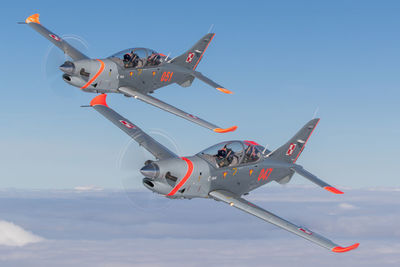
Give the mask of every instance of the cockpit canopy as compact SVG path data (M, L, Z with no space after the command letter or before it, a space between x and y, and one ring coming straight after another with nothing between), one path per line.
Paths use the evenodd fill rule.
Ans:
M199 156L207 161L217 168L230 167L236 166L240 164L251 163L258 161L261 157L262 152L264 148L258 144L252 141L230 141L226 142L223 142L210 147L197 154Z
M131 49L126 49L119 52L109 57L111 59L121 66L125 68L139 68L155 66L159 65L167 60L167 56L166 56L151 49L145 48L129 48Z

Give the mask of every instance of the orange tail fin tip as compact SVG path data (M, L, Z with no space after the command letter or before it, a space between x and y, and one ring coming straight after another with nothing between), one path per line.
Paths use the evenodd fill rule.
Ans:
M90 106L93 106L100 105L108 107L107 102L106 104L106 100L107 94L101 94L97 96L92 99L90 103Z
M346 247L339 247L341 246L335 247L333 248L332 251L337 253L341 253L356 249L357 247L358 249L359 243L354 243L356 244Z
M214 132L221 133L233 132L234 131L237 129L237 126L232 126L232 127L224 129L220 128L218 128L214 129Z
M233 94L233 92L225 88L215 88L218 90L224 93L229 94Z
M325 188L324 186L324 189L330 192L337 194L344 194L343 192L333 187L326 186Z
M39 14L34 14L30 16L26 19L26 21L24 22L29 23L35 23L40 24L39 18Z

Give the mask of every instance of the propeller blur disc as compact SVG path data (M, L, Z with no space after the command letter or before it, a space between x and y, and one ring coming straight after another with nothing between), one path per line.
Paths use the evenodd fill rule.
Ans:
M170 200L159 194L153 192L144 187L142 183L143 176L139 171L147 160L157 160L147 151L138 145L132 138L121 150L120 155L117 161L117 168L126 173L121 180L122 186L128 198L136 209L155 211L166 208L169 204ZM162 130L157 129L155 130L151 130L147 133L159 142L167 147L172 151L178 155L180 155L180 150L175 140Z
M75 97L79 93L78 89L71 86L64 82L62 78L63 73L59 70L59 66L63 64L66 60L71 60L69 56L63 53L59 48L52 44L51 44L48 49L44 57L43 64L43 71L47 85L47 88L51 91L56 95L60 97L64 97L71 98ZM89 46L85 39L79 36L75 35L63 35L62 38L80 51L86 55L89 50Z

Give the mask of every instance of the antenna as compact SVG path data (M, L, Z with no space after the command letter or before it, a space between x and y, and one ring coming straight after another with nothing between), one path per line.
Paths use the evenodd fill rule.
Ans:
M171 53L172 52L169 52L166 58L167 59L168 59ZM171 59L167 61L167 63L171 62L172 59Z
M268 144L267 144L262 152L262 154L265 154L266 150L267 150Z
M315 118L319 110L319 107L317 106L314 112L312 119L316 119Z
M210 29L209 27L208 33L212 33L211 32L214 28L214 24L211 24Z

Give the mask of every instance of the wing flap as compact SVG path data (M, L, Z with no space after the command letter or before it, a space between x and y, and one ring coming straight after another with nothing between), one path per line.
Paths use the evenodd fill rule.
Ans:
M102 115L109 120L115 125L122 130L138 143L138 144L142 146L152 154L158 159L173 158L178 156L174 153L147 134L137 126L113 110L114 109L109 108L106 102L106 94L102 94L95 97L90 103L91 106Z
M344 252L358 247L358 243L346 248L341 247L330 240L322 236L303 227L298 226L275 215L265 210L242 198L237 196L230 192L222 190L217 190L209 193L210 196L217 200L225 202L231 206L248 213L270 223L310 241L319 245L334 252Z
M88 59L90 59L89 58L67 42L60 37L43 26L39 21L39 14L34 14L27 18L25 22L32 28L62 50L66 54L72 58L73 60Z
M191 114L185 112L179 109L160 100L149 95L140 93L130 88L122 87L118 89L125 94L129 95L144 102L152 105L166 111L185 119L195 123L201 126L209 129L215 132L220 133L224 133L234 131L238 128L235 126L225 129L219 127L213 124L195 116Z

